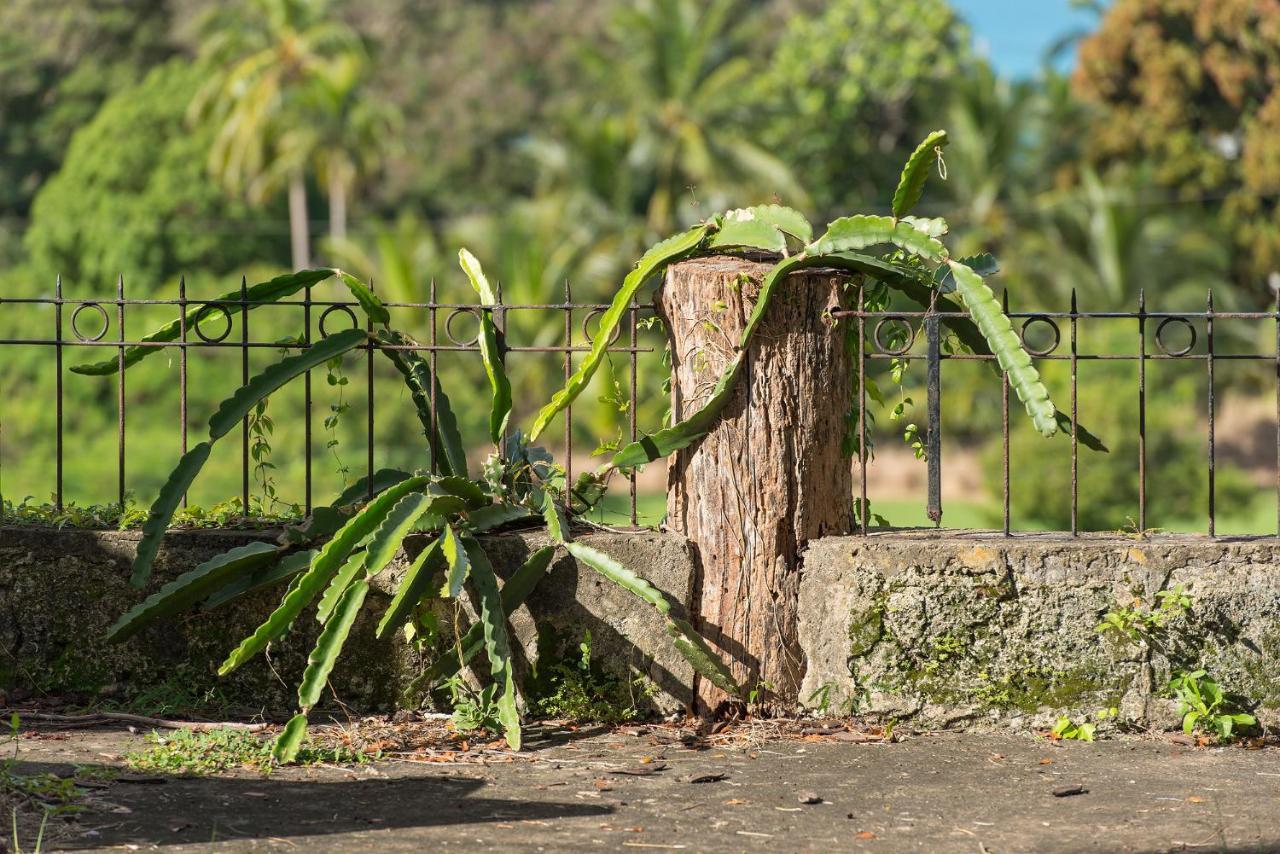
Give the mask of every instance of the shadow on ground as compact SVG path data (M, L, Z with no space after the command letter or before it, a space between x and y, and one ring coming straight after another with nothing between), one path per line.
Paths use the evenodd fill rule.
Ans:
M65 842L58 847L93 848L120 845L176 845L267 838L279 840L378 830L426 829L457 825L533 821L608 815L614 811L606 806L568 802L486 798L473 796L487 784L484 779L459 777L360 778L363 769L325 769L327 780L309 775L292 779L276 777L153 777L144 782L115 782L94 811L94 819L83 823L85 832L80 840ZM18 770L23 774L52 773L65 775L74 771L70 765L23 762ZM334 771L346 771L353 779L331 780Z

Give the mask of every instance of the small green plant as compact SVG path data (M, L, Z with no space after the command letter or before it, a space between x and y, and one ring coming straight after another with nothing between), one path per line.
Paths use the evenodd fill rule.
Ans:
M1073 740L1091 742L1095 741L1096 725L1088 722L1075 722L1065 716L1060 716L1055 723L1050 733L1050 737L1055 740Z
M80 506L67 502L60 510L53 502L34 503L30 496L17 503L6 500L0 506L0 524L19 526L47 526L60 528L109 529L129 530L142 528L147 520L147 511L127 497L125 505L113 504ZM207 507L190 505L176 509L170 523L172 528L237 528L260 529L302 522L301 510L292 504L271 511L255 502L247 514L239 497Z
M31 807L40 809L42 813L33 852L38 852L42 849L46 826L50 817L75 813L81 809L80 801L82 794L75 777L64 777L49 773L26 774L18 771L18 757L21 723L19 714L14 712L7 722L7 740L13 750L0 761L0 805L9 806L12 847L15 854L23 850L20 843L19 810Z
M656 689L643 675L637 674L625 678L606 671L592 659L592 635L588 630L577 647L578 655L570 658L558 658L551 654L551 643L540 643L539 662L530 682L531 710L543 718L612 724L623 723L643 716L642 702L653 694Z
M1238 710L1240 706L1203 670L1180 673L1171 679L1168 688L1178 701L1177 713L1182 719L1182 730L1189 735L1199 731L1208 731L1224 742L1233 739L1241 728L1247 729L1256 725L1257 721L1253 715Z
M1183 615L1191 609L1192 600L1183 584L1177 584L1174 588L1158 591L1155 595L1158 604L1153 608L1144 608L1142 600L1136 598L1131 604L1114 609L1106 613L1095 628L1099 634L1164 652L1169 646L1168 626L1175 617Z
M236 769L249 769L268 775L273 767L272 740L241 729L222 728L205 731L182 729L164 733L154 731L147 736L145 749L127 755L126 761L133 770L151 773L194 775L216 774ZM299 764L360 764L376 758L342 744L319 744L309 740L299 748L296 760Z
M478 690L471 687L461 675L456 674L444 682L449 694L452 711L451 722L454 730L463 735L479 731L497 734L504 730L496 695L497 687L496 683L491 683Z

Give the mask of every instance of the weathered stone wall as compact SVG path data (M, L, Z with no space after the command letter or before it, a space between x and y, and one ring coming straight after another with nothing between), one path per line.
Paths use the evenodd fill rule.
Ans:
M84 694L88 699L133 696L149 690L195 696L214 689L238 710L280 713L293 708L295 688L319 627L308 611L281 642L225 679L215 672L228 653L261 622L278 602L280 590L260 592L212 612L195 611L149 628L124 643L109 646L101 640L112 623L142 596L128 584L129 570L140 534L133 532L0 528L0 691L16 689ZM641 673L661 689L652 700L659 710L672 711L690 701L691 668L673 649L656 612L562 553L528 602L512 618L519 667L526 668L538 658L538 633L552 633L574 647L590 630L594 660L618 674ZM373 631L407 562L403 555L376 581L330 681L339 699L357 710L388 710L424 664L423 657L398 635L378 641ZM693 570L684 539L659 533L588 535L580 537L632 566L643 566L648 579L678 604L688 600ZM148 593L210 557L255 539L272 540L276 532L182 531L169 534L156 562ZM505 577L547 539L538 533L485 538L498 575ZM451 642L455 614L443 607L437 614L442 634L431 658ZM406 551L415 556L424 542L410 537ZM468 606L457 617L464 629L474 615Z
M900 534L819 539L803 555L800 638L807 665L801 697L808 705L936 725L1039 727L1060 713L1092 714L1115 705L1130 722L1173 725L1172 704L1161 696L1174 657L1176 666L1202 665L1225 687L1255 702L1262 721L1280 725L1280 541L1165 537L1143 541L1118 537L1004 537L982 534ZM137 533L0 528L0 692L17 688L84 693L88 699L179 689L192 696L214 688L241 711L286 712L318 626L305 616L266 661L259 658L224 680L215 671L232 647L253 630L278 600L278 591L259 594L211 614L194 611L111 647L100 641L110 624L139 598L127 581ZM621 674L640 672L661 689L654 699L658 710L677 710L690 702L691 670L674 651L654 609L564 556L513 620L521 668L537 660L539 635L557 636L572 648L590 630L594 660ZM339 698L356 710L389 709L424 661L402 638L377 641L372 630L405 563L401 559L379 580L331 681ZM581 537L649 578L681 608L689 603L697 568L687 543L676 535L594 533ZM1104 613L1179 584L1189 589L1194 605L1168 624L1169 655L1109 640L1094 629ZM151 590L216 553L273 533L190 531L170 534L157 563ZM535 533L491 537L487 543L500 576L513 571L546 537ZM440 610L441 638L432 655L449 642L455 614ZM410 540L407 551L414 556L423 542Z
M1258 718L1272 724L1280 723L1280 540L1214 541L1196 537L1166 537L1142 541L1121 537L1005 537L983 535L902 535L829 538L812 543L806 554L801 607L801 639L809 660L801 696L811 704L939 725L971 724L1044 725L1061 712L1082 715L1117 706L1123 719L1141 724L1174 726L1173 703L1162 697L1172 667L1206 669L1223 687L1259 704ZM1194 601L1190 609L1168 621L1164 652L1109 638L1095 630L1104 613L1139 600L1149 609L1157 591L1184 585Z

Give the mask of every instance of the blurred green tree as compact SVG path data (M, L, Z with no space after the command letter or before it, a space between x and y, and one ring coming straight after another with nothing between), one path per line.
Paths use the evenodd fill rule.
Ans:
M924 133L940 125L951 81L969 69L969 32L945 0L833 0L811 14L792 15L756 88L757 108L762 114L761 141L806 182L821 213L880 204L887 208L901 162Z
M1232 269L1237 281L1257 297L1272 299L1261 279L1280 267L1280 2L1254 0L1117 0L1107 11L1098 32L1081 42L1074 84L1079 94L1105 111L1093 130L1091 153L1097 163L1147 158L1154 168L1153 176L1158 186L1170 188L1176 198L1223 214L1235 247Z
M185 109L208 72L185 61L172 61L153 70L140 84L120 90L73 138L61 170L43 186L34 203L31 225L24 238L41 292L49 292L54 276L61 273L68 282L108 289L122 273L149 294L173 287L177 274L209 276L239 272L252 263L285 261L273 252L269 222L242 203L228 199L202 166L214 132L209 128L190 133L184 125Z
M150 68L174 55L176 49L169 39L172 16L170 0L124 0L120 2L87 4L75 9L43 0L8 0L0 6L0 216L25 216L39 187L59 167L73 132L87 123L110 96L138 82Z

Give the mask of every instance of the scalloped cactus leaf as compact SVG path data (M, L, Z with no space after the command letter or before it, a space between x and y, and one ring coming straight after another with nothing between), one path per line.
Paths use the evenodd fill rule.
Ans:
M296 377L369 341L368 335L362 329L348 329L330 336L297 354L283 358L256 375L230 397L224 400L209 421L210 441L215 441L230 432L263 399Z
M388 310L368 285L346 272L338 271L338 276L354 297L362 310L371 321L386 325L390 320L390 315Z
M404 623L418 604L430 591L430 585L435 573L447 566L441 548L441 538L436 538L422 550L410 564L376 630L376 636L381 639L388 631L396 628Z
M463 536L462 543L472 568L472 580L479 604L484 644L490 664L490 675L499 687L497 698L498 718L510 749L517 751L521 749L521 727L506 619L506 613L495 573L486 553L477 540L469 536Z
M467 249L459 249L459 262L481 300L479 348L491 390L490 439L496 445L500 444L509 419L512 403L512 391L509 379L506 373L492 309L497 303L496 293L488 281L478 260Z
M949 261L958 292L1002 369L1008 375L1010 383L1027 410L1036 429L1045 437L1052 437L1058 431L1057 410L1022 344L991 289L976 272L959 262Z
M530 441L536 440L556 415L572 403L586 386L603 360L610 341L636 293L647 280L665 270L669 265L689 256L699 249L707 237L718 227L715 222L707 222L655 244L641 258L634 269L628 274L606 310L601 316L598 328L592 341L592 348L566 383L537 414L529 436Z
M386 348L379 348L381 352L390 359L402 376L413 400L419 420L428 439L438 470L447 475L468 476L467 460L457 420L452 408L450 399L441 386L438 376L433 378L429 362L416 351ZM396 347L413 345L411 339L398 332L383 331L378 334L379 341ZM435 418L433 424L432 411L433 394L435 403Z
M373 532L403 495L426 487L430 478L418 476L401 482L382 493L349 520L319 552L307 571L297 576L281 603L263 623L230 654L219 669L219 675L224 675L236 669L283 634L301 612L328 584L360 542Z
M910 155L902 170L899 183L894 195L892 205L893 216L899 218L905 216L920 200L930 170L938 160L942 149L949 142L946 130L938 130L929 134Z
M891 244L931 262L940 263L947 259L948 251L938 240L922 232L906 222L898 221L891 217L858 214L840 218L830 223L827 232L811 244L808 250L809 254L829 254L841 252L855 251L879 244Z
M277 301L332 277L335 271L329 269L307 269L277 277L265 282L258 283L244 290L237 289L188 309L185 318L186 329L191 332L205 319L221 314L224 306L228 311L253 310L261 305ZM126 370L150 355L164 351L164 346L146 346L177 341L181 335L183 321L177 318L141 338L139 344L124 349L124 366ZM99 362L70 366L72 372L84 375L104 376L116 373L120 366L119 355ZM239 306L243 299L246 305Z
M200 442L180 458L150 509L142 530L142 537L137 547L131 575L131 584L136 588L143 588L150 577L151 570L162 539L178 505L209 457L212 446L210 442Z
M483 627L476 622L466 632L455 649L451 649L443 654L407 686L404 692L404 697L411 697L425 686L432 686L456 673L480 651L483 645ZM516 608L520 607L545 575L555 551L555 546L544 546L533 553L511 576L502 587L501 594L504 613L509 617Z
M126 639L148 625L194 604L226 584L230 580L262 568L266 564L275 562L279 555L279 549L266 542L254 542L230 550L204 562L170 582L120 617L107 634L106 641L112 643Z
M732 398L736 382L744 362L743 356L739 355L722 374L705 403L694 413L684 420L667 428L655 432L625 446L616 453L608 465L612 468L630 468L660 459L688 446L707 434L722 410Z
M299 704L304 715L318 702L337 658L348 636L360 609L363 605L369 588L369 581L361 576L353 581L343 593L334 610L332 618L327 621L310 655L298 692Z

